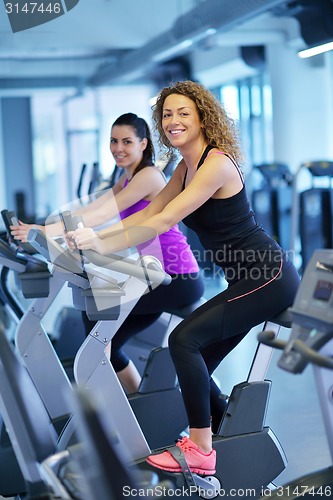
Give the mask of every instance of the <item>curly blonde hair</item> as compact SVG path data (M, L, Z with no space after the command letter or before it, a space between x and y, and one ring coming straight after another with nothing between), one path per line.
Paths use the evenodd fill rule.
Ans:
M174 149L164 132L162 126L163 107L166 97L172 94L178 94L186 96L194 102L198 111L199 116L203 126L203 132L208 143L212 146L232 156L237 163L242 163L243 159L240 143L238 126L235 120L230 117L222 105L208 89L199 83L188 80L177 82L169 87L165 87L160 91L153 109L153 120L155 128L160 136L158 140L162 149L166 149L168 154L172 153Z

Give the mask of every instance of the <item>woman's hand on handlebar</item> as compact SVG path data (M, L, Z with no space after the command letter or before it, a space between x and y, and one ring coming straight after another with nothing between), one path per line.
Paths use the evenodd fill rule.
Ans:
M19 221L19 225L11 226L10 227L11 231L11 235L15 238L14 239L24 242L27 242L27 236L31 228L36 228L40 229L44 231L45 230L44 226L33 224L28 224L24 223L21 221Z
M72 232L67 233L67 238L71 238L74 246L74 242L76 246L79 250L93 250L101 254L105 253L104 252L104 246L103 241L99 238L97 233L91 228L79 228Z
M69 250L73 252L76 248L76 245L73 238L74 234L74 231L69 231L65 233L64 234L65 241Z

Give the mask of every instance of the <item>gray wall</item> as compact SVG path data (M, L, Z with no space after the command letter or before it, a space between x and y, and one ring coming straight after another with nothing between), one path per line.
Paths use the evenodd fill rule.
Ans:
M33 175L32 152L32 135L31 118L30 97L6 97L1 99L1 117L3 164L3 178L6 188L6 208L16 210L16 202L15 197L17 192L21 192L25 194L27 215L33 215L34 209L34 188Z

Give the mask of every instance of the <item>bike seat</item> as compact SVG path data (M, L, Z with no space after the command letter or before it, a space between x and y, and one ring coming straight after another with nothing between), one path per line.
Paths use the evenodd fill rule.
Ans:
M185 318L200 306L204 304L207 300L202 297L193 303L182 307L176 308L169 308L164 311L182 318Z
M283 311L269 320L270 322L274 323L283 327L290 328L292 327L292 315L289 308L288 308Z

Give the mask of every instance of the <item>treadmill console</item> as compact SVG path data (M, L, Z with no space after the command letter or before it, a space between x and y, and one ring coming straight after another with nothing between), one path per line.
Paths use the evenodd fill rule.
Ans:
M10 211L5 209L1 211L1 215L5 226L9 242L13 244L17 247L21 249L28 254L32 254L37 253L33 246L26 242L22 242L16 239L12 236L10 226L15 225L19 225L18 219L14 211Z
M75 253L71 253L60 245L54 240L50 238L41 230L37 228L33 228L29 231L27 239L36 251L42 255L45 259L63 269L73 273L86 276L82 267L81 259L75 257Z
M299 339L304 342L306 346L318 352L333 336L333 250L329 249L323 249L315 251L305 271L291 311L293 320L292 332L287 345L278 363L281 368L296 373L301 373L310 361L304 356L295 347L295 341Z

